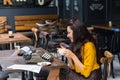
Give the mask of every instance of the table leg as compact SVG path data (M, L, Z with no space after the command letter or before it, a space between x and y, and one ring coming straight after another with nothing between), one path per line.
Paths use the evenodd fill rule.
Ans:
M10 41L10 50L12 50L12 43Z
M21 72L22 78L21 76L22 80L26 80L25 77L25 73L23 72Z
M48 74L47 80L59 80L59 75L60 69L56 68L52 68L51 70L50 68L49 76Z
M33 72L30 72L29 70L28 75L28 80L34 80L33 77Z
M16 45L16 42L14 42L14 49Z

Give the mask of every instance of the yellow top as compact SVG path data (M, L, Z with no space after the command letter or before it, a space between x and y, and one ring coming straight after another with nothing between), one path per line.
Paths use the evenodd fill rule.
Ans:
M84 66L83 67L81 71L74 65L74 68L73 69L78 73L79 73L85 77L88 77L90 75L91 71L95 71L93 70L100 68L100 66L97 62L96 51L95 45L91 42L87 42L87 44L86 42L83 48L82 46L82 62Z

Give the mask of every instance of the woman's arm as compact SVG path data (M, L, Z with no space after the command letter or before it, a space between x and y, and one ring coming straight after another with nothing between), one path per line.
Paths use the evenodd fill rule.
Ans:
M72 58L71 59L73 62L75 69L76 72L80 73L86 77L88 77L90 74L93 68L93 66L94 65L96 65L96 67L94 67L94 68L98 69L99 66L97 65L96 58L96 51L95 47L93 43L87 42L89 43L86 43L84 47L84 51L83 56L84 54L83 58L83 62L81 62L75 54L71 51L67 49L63 52L65 52L64 55L65 56L68 58Z
M64 48L66 47L61 46L61 48L57 48L57 53L59 53L59 54L64 56L67 57L69 67L72 69L74 69L76 64L81 64L77 66L80 66L80 70L81 70L83 65L73 52L71 50Z
M74 64L72 59L71 58L67 58L68 62L68 66L72 69L74 69Z
M82 70L83 66L82 62L78 59L78 57L70 50L69 49L66 49L64 50L64 56L66 56L68 60L68 62L72 67L75 67L75 66L79 68L79 70ZM74 65L76 65L74 66Z

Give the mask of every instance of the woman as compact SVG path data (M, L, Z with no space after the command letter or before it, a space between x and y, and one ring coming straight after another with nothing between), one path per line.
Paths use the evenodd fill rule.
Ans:
M53 79L56 80L101 80L101 73L100 66L97 61L97 51L93 37L91 35L84 25L78 20L71 20L67 27L67 36L70 40L71 41L70 48L71 49L67 49L62 46L60 47L62 48L58 48L58 53L61 49L64 53L62 55L66 57L68 61L68 67L66 68L60 69L60 73L59 70L56 70L56 72L57 73L53 73L55 72L55 70L52 70L49 75L54 74L54 75L56 78Z

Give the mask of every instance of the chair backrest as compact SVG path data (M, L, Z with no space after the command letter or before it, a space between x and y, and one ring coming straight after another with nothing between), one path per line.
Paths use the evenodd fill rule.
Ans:
M110 64L113 58L113 54L110 52L106 50L105 52L104 50L104 57L101 58L100 61L103 65L104 63L103 72L103 80L107 80L107 79L110 75Z
M44 31L40 31L40 30L36 28L33 28L31 29L34 35L34 46L35 48L39 46L37 45L41 45L38 47L41 47L45 49L46 49L48 42L49 38L48 40L49 36L48 33Z
M7 24L7 17L5 16L0 16L0 33L2 33L7 32L10 28L11 30L11 26Z
M7 21L7 17L3 16L0 16L0 21L2 21L6 23Z
M36 49L38 42L38 36L37 32L40 31L36 28L33 28L31 29L34 35L34 46Z
M40 36L39 36L42 40L41 46L45 49L47 49L48 43L48 42L50 39L48 32L44 31L41 31L40 34Z

